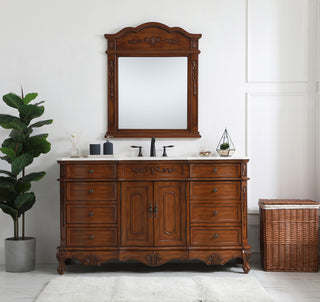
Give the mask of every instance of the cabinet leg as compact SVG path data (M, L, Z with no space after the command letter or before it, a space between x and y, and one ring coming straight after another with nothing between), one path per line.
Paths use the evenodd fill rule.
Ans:
M244 273L246 273L247 274L250 270L251 269L249 264L249 260L251 256L251 251L249 250L242 250L242 253L243 265L242 265Z
M65 270L66 262L65 251L60 249L58 249L57 254L56 256L59 263L57 270L60 275L63 275Z

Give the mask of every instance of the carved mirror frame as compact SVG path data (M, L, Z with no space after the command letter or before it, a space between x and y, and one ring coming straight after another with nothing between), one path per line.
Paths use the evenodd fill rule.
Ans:
M136 27L127 27L114 34L106 34L104 35L108 42L108 48L106 52L108 56L108 130L106 135L117 137L168 137L200 137L198 130L198 56L200 52L198 48L198 41L202 35L200 34L192 34L179 27L169 27L163 24L154 22L149 22ZM118 57L187 57L188 65L187 85L188 89L187 93L188 97L187 102L187 129L119 129L118 124L119 115L118 96Z

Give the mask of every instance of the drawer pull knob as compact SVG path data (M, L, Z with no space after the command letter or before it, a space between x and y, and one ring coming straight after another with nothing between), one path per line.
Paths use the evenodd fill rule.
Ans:
M215 168L212 170L214 173L218 171L218 170L219 169Z
M216 189L215 187L213 190L214 193L218 191L217 187Z
M219 213L216 211L214 211L213 214L215 216Z
M218 238L218 234L215 234L214 237L214 239Z
M92 169L90 169L89 172L91 174L95 171Z
M89 211L89 216L93 216L94 214L95 213L91 211L90 213Z
M90 235L89 238L90 239L94 239L94 235Z
M95 191L92 189L90 189L89 192L91 194Z

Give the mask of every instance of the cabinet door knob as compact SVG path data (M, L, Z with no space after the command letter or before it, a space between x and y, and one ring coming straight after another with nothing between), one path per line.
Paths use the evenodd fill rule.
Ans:
M89 216L93 216L94 214L95 213L91 211L90 213L89 211Z
M90 169L89 172L91 174L95 171L92 169Z
M153 210L152 203L153 202L149 201L149 208L148 209L150 214L150 218L152 218L152 214Z
M214 237L215 239L218 238L218 234L215 234Z
M92 189L90 189L89 192L91 194L95 191Z
M214 211L213 214L215 216L219 213L216 211Z
M214 173L218 171L218 170L219 169L215 168L212 170Z
M90 239L94 239L94 235L90 235L89 238Z
M215 187L213 190L214 193L218 191L217 187L216 189Z

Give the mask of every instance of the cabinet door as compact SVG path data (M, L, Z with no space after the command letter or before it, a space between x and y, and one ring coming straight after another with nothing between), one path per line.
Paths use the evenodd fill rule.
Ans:
M121 242L122 246L153 246L153 213L149 211L149 206L153 207L153 186L152 182L122 182L121 186Z
M154 242L155 246L186 246L186 211L185 182L172 181L170 182L155 182L154 187Z

